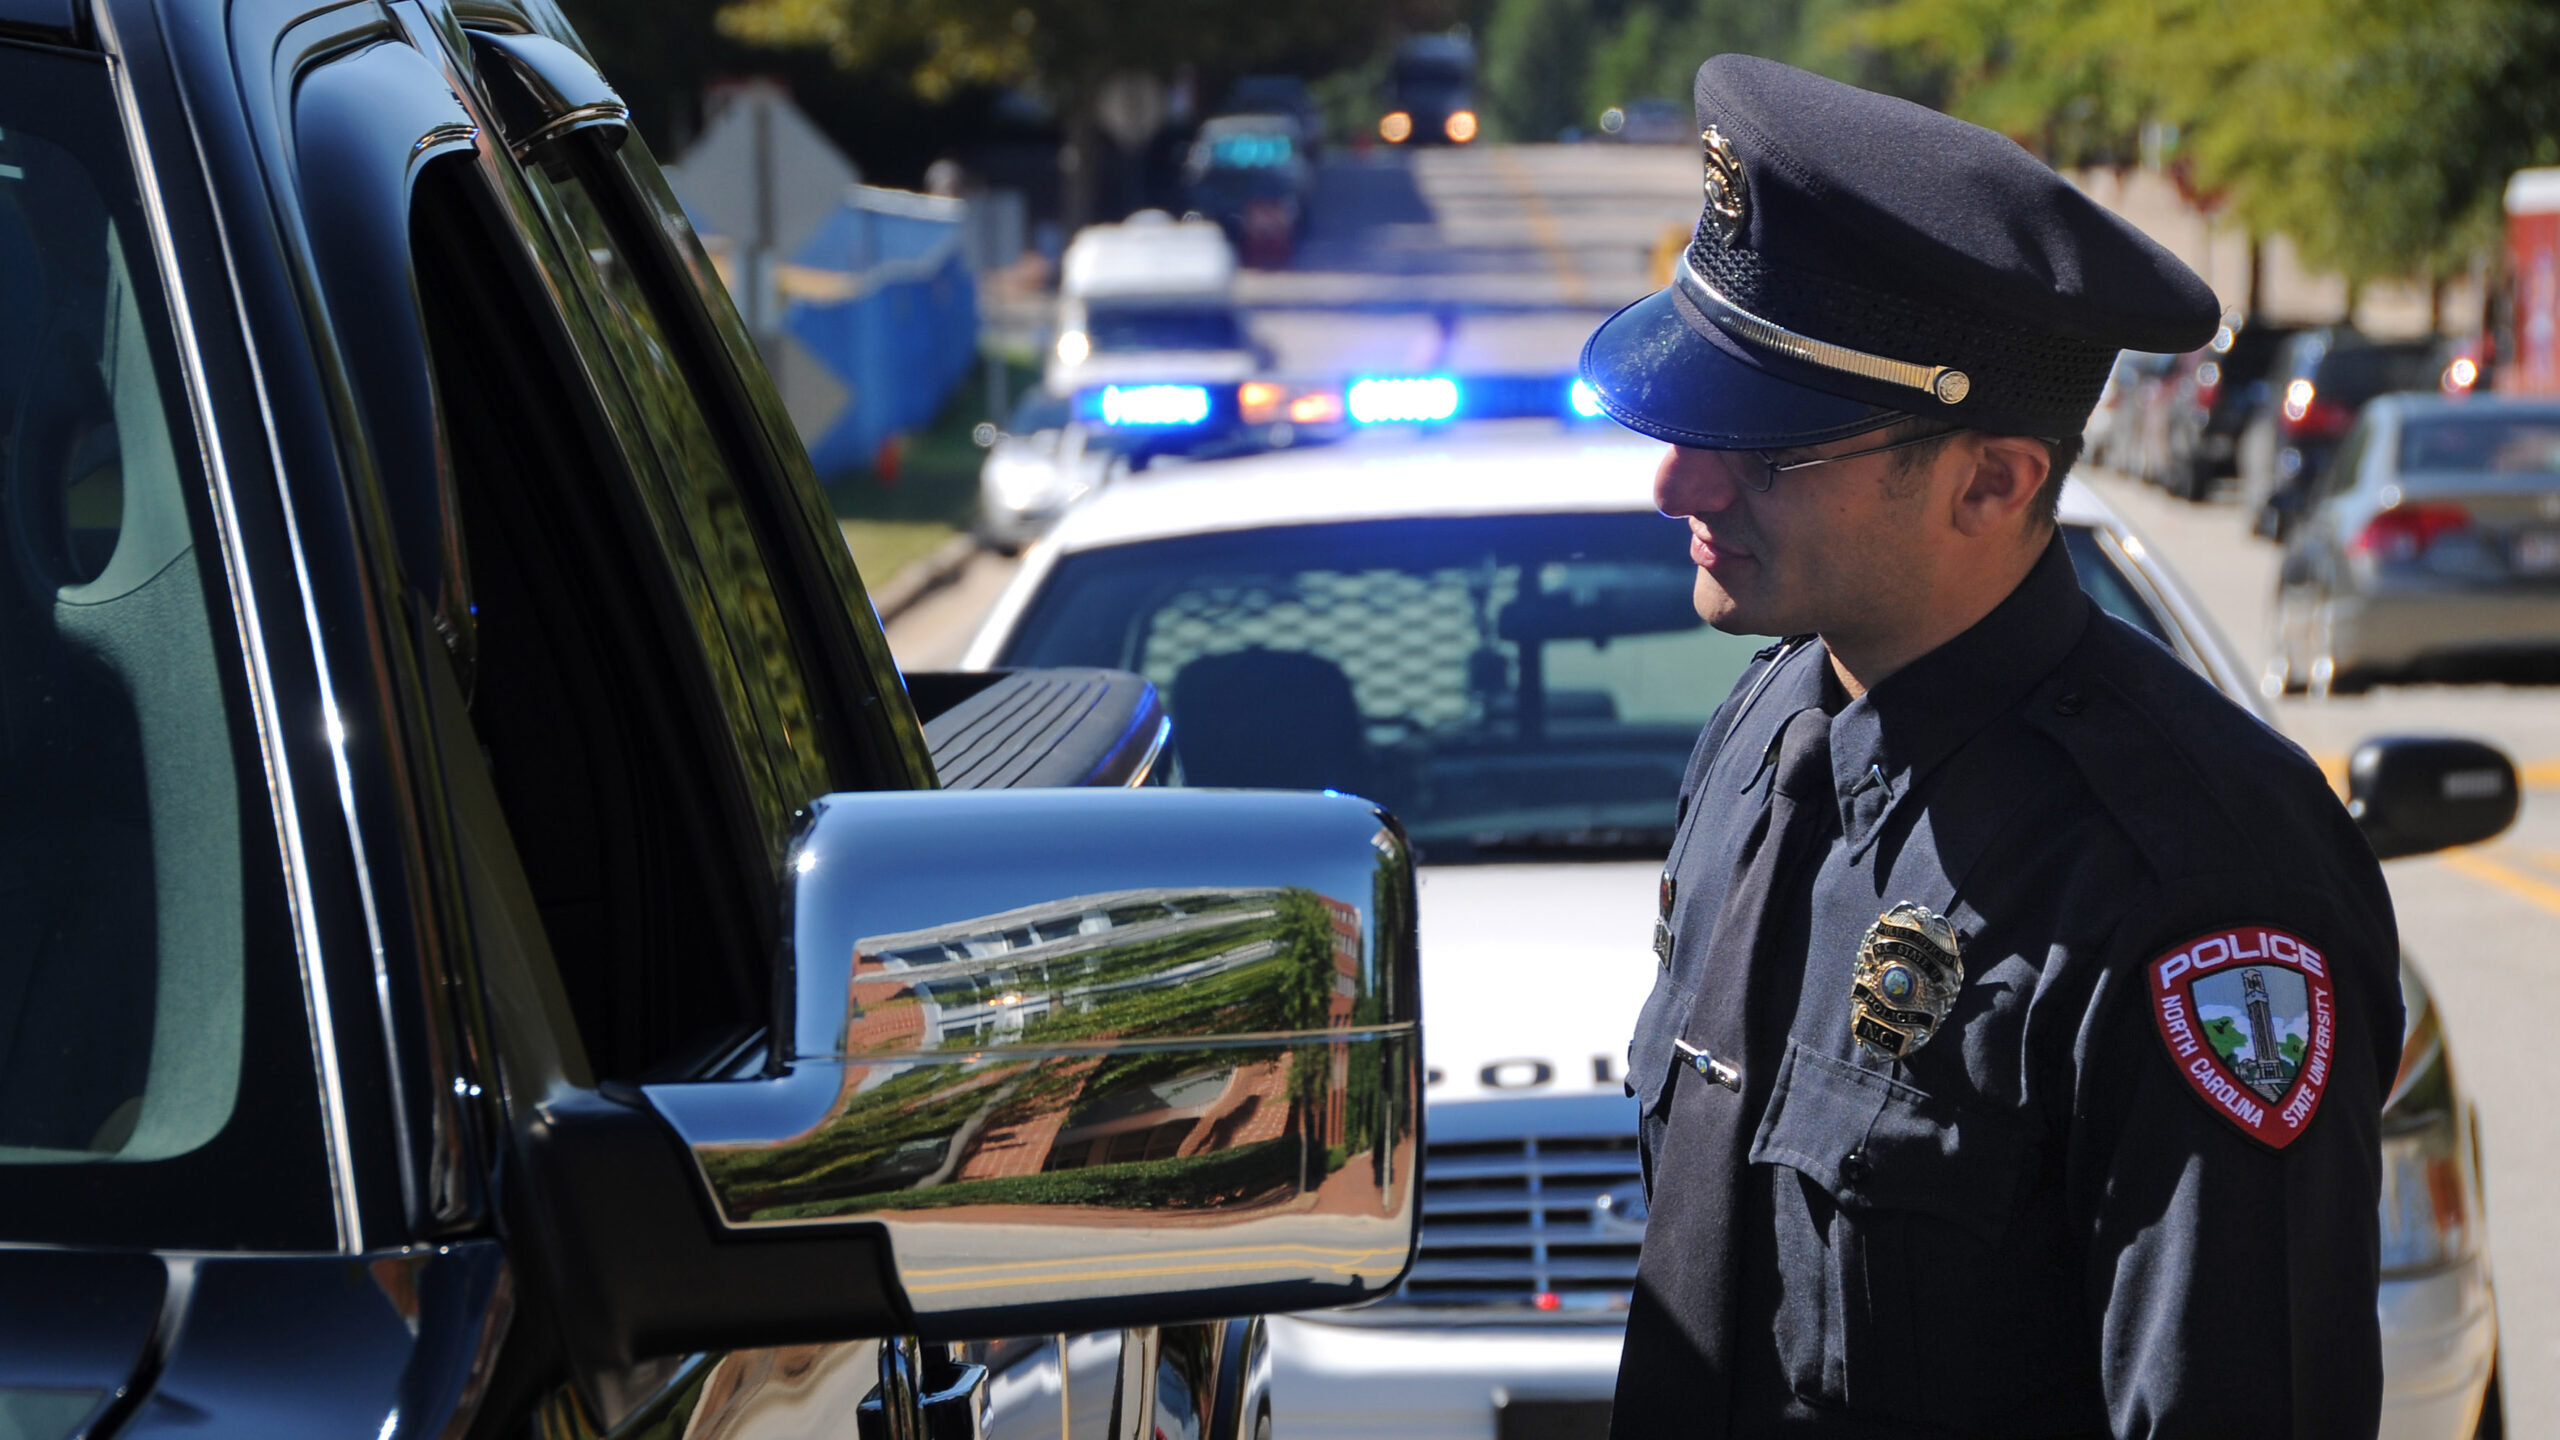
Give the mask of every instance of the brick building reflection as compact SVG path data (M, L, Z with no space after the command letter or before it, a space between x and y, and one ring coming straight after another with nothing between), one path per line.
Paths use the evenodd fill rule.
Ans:
M1072 898L923 930L865 938L854 955L843 1053L877 1060L848 1067L838 1114L864 1108L857 1098L913 1072L905 1059L950 1063L1015 1046L1083 1046L1197 1032L1199 1000L1224 976L1236 1017L1218 1029L1231 1035L1347 1029L1353 1024L1364 952L1362 912L1354 905L1301 891L1199 887L1135 890ZM1261 1048L1242 1063L1202 1051L1172 1072L1105 1078L1106 1058L1086 1053L954 1068L929 1098L938 1107L979 1096L973 1119L944 1141L889 1158L872 1183L904 1188L1209 1155L1300 1133L1312 1146L1343 1145L1351 1044L1335 1043ZM1326 1072L1320 1087L1295 1086L1293 1069L1322 1055Z

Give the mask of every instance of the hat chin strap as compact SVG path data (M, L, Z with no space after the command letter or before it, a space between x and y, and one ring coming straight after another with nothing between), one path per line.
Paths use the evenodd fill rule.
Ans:
M1881 382L1903 386L1929 394L1946 405L1959 404L1970 392L1970 378L1961 370L1892 359L1807 336L1739 308L1714 289L1684 251L1674 272L1675 285L1701 312L1733 336L1803 362Z

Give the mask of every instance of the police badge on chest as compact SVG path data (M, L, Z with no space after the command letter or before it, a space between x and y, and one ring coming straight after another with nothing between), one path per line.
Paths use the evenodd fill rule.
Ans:
M1852 977L1852 1035L1866 1054L1888 1062L1904 1060L1929 1042L1952 1009L1961 992L1964 974L1956 931L1949 919L1907 900L1896 904L1869 927L1861 942Z

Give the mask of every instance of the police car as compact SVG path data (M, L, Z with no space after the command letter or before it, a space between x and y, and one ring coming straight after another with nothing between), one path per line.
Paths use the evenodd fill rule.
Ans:
M1393 1299L1365 1309L1274 1320L1275 1396L1293 1434L1407 1439L1603 1433L1646 1214L1632 1115L1619 1073L1630 1028L1655 975L1649 937L1676 789L1698 730L1760 642L1718 634L1695 616L1682 533L1653 512L1654 444L1572 419L1584 397L1555 385L1567 418L1430 426L1417 418L1467 419L1487 386L1419 376L1347 392L1372 419L1338 444L1135 473L1072 509L1027 560L966 654L964 668L1098 664L1145 673L1171 700L1174 784L1326 787L1364 794L1396 811L1421 851L1420 924L1428 995L1424 1230L1417 1265ZM2389 1437L2474 1435L2497 1354L2471 1108L2453 1086L2439 1020L2415 971L2403 966L2407 1045L2385 1123L2382 1234ZM2156 554L2092 490L2073 482L2062 498L2063 537L2084 586L2101 606L2148 632L2262 717L2251 674Z

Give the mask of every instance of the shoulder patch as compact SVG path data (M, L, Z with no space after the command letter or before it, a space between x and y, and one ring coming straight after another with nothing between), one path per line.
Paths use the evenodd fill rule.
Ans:
M2303 1133L2317 1112L2329 1076L2338 1023L2326 956L2299 937L2267 927L2246 926L2205 934L2151 960L2145 970L2154 1018L2179 1074L2209 1109L2253 1138L2280 1151Z

